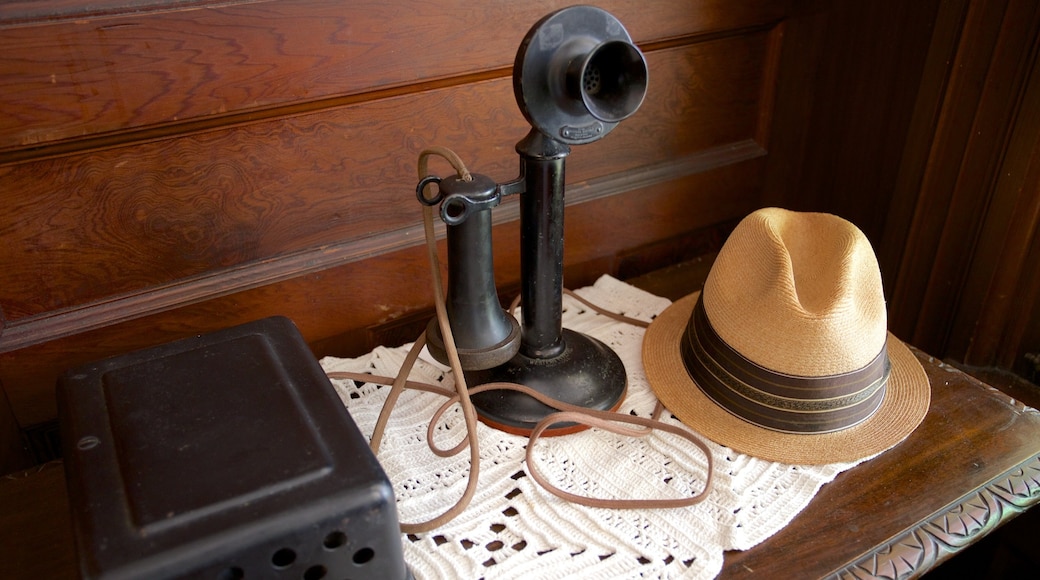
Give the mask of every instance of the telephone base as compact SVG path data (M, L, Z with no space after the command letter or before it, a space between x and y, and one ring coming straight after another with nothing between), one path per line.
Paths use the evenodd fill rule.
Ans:
M623 400L627 389L627 375L623 364L616 353L599 340L569 329L563 329L561 337L565 346L558 356L546 359L529 357L520 352L505 364L486 370L466 372L467 383L472 387L493 382L510 382L524 385L555 399L587 409L610 411L616 410ZM492 390L474 394L472 400L481 421L499 430L520 435L528 435L540 421L557 410L521 392L502 390ZM544 436L564 435L587 429L585 425L572 422L560 422L545 430Z

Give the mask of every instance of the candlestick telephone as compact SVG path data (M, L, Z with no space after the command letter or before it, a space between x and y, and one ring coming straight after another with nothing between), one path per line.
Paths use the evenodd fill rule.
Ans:
M520 383L560 401L595 410L609 410L618 407L626 390L626 371L617 355L597 339L561 327L565 161L573 146L599 141L640 107L646 93L648 74L645 58L620 22L609 13L591 6L575 6L552 13L537 22L523 39L514 62L513 85L516 101L532 129L515 147L520 159L520 176L502 185L483 175L421 178L416 191L421 203L439 206L439 216L447 226L448 268L447 312L463 369L470 385L498 382ZM502 309L494 285L490 214L504 196L520 194L521 322ZM509 432L526 433L554 409L519 392L497 390L475 394L472 399L483 422ZM428 325L428 350L445 365L449 360L436 319ZM552 426L550 434L566 433L581 428L571 422Z

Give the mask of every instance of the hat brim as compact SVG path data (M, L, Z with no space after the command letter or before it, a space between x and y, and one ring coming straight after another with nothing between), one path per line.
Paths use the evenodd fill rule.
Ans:
M752 424L732 414L706 396L687 373L680 352L680 341L700 293L696 292L675 302L657 316L646 332L643 344L643 362L650 386L663 405L677 418L690 428L717 443L754 457L789 464L811 465L859 461L887 450L904 440L923 420L929 408L931 387L923 367L906 345L889 333L887 344L891 372L883 402L876 412L865 420L844 430L822 434L797 434L778 432Z

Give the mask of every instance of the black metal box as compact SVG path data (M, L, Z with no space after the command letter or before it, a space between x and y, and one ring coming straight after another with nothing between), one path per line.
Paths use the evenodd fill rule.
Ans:
M382 468L292 322L276 317L111 358L68 371L58 382L58 398L62 445L80 570L84 578L206 578L226 580L242 578L407 578L392 488Z

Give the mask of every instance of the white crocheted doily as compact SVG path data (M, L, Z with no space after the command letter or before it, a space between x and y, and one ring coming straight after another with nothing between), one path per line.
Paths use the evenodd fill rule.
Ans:
M469 507L457 518L434 532L403 536L405 559L417 579L485 578L713 578L721 571L724 550L747 550L777 532L808 504L821 486L856 463L809 466L786 465L757 459L709 442L715 458L714 486L707 501L684 509L620 510L581 507L561 500L538 487L527 474L524 455L528 438L510 435L479 424L481 462L478 491ZM690 496L704 488L706 460L693 444L663 432L636 439L592 429L571 435L540 439L535 452L542 472L565 491L602 498L670 498ZM393 484L401 522L423 522L444 512L464 493L470 453L440 459L428 449L425 438L428 420L443 399L433 394L405 391L391 416L378 458ZM656 403L640 361L644 329L610 320L564 295L563 325L602 340L618 353L628 373L628 394L619 411L649 418ZM576 293L609 310L648 322L670 302L606 276ZM389 387L338 380L332 382L362 432L370 436ZM350 371L395 376L407 352L408 346L378 349L357 359L324 358L320 363L326 371ZM436 429L441 448L449 447L463 438L466 425L457 404ZM452 374L424 353L410 376L414 380L451 386ZM665 412L664 421L680 424Z

